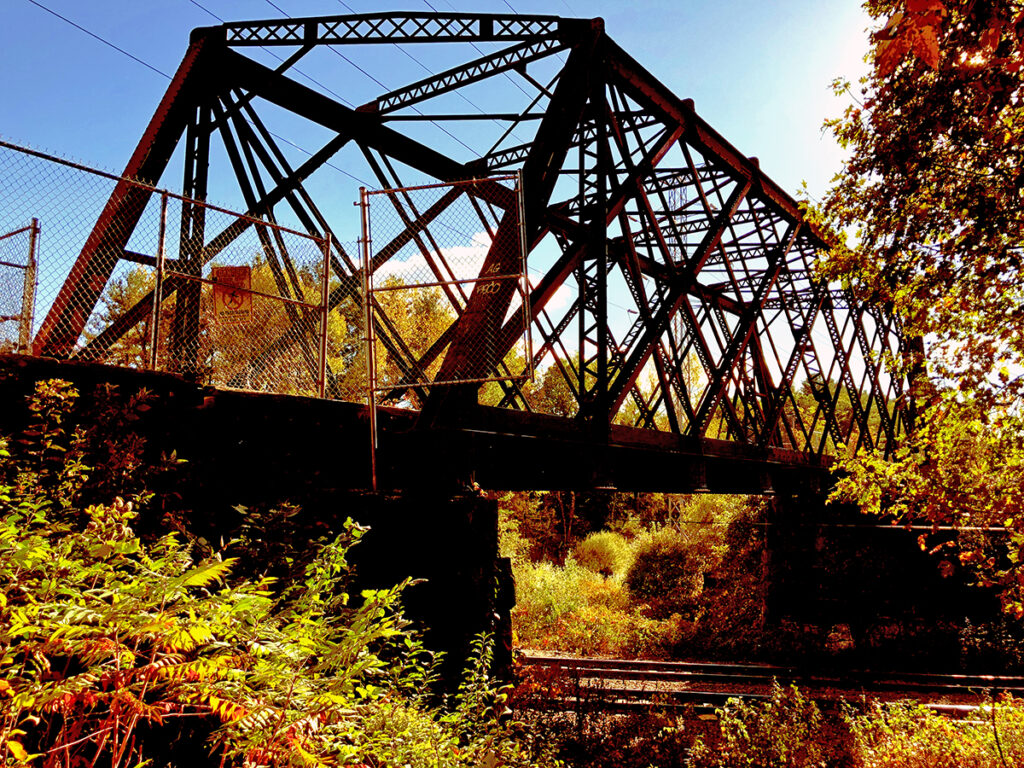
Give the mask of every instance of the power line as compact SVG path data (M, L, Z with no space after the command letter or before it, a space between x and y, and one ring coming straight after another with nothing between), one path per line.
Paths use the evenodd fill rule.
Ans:
M162 76L168 80L172 80L172 76L143 60L77 23L48 8L36 0L28 0L28 1L84 33ZM374 186L355 175L329 162L324 162L325 165L365 186ZM314 155L310 151L272 131L267 131L275 138L310 156Z
M330 50L386 91L390 91L391 89L363 68L354 62L349 58L333 47L328 46ZM433 125L475 155L480 155L478 152L438 123L436 121L430 120ZM265 0L266 3L275 9L288 19L293 18L272 0ZM414 106L411 108L419 114L424 115L421 110Z
M88 35L107 46L130 58L140 64L170 80L171 76L106 39L56 12L36 0L29 0L27 1Z

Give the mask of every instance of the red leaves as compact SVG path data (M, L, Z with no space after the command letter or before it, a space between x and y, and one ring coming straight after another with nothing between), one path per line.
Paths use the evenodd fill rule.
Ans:
M885 77L892 73L908 54L912 53L933 69L937 69L940 62L939 39L943 31L943 20L947 14L946 6L939 0L906 0L906 11L897 11L889 20L885 27L874 35L876 67L879 77Z

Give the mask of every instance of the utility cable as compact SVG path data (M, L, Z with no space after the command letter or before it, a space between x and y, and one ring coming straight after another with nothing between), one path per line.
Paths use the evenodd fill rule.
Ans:
M36 0L27 0L31 3L44 10L82 32L162 76L168 80L172 80L172 76L149 63L123 49L90 30L52 10ZM375 186L328 161L323 164L365 186L370 187ZM289 140L271 131L272 136L309 156L315 154Z
M348 63L386 91L390 91L390 88L363 68L332 46L328 46L331 51ZM459 144L476 156L480 153L471 147L434 120L429 120L432 124ZM275 9L288 19L293 18L272 0L265 0L266 3ZM411 108L422 116L424 114L421 110L414 106Z
M29 0L27 1L74 27L107 46L130 58L136 62L144 66L170 80L171 76L161 70L97 34L85 28L64 16L49 8L36 0Z

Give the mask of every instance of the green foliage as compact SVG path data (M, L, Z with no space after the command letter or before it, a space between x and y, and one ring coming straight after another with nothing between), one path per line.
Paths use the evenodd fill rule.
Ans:
M804 697L796 687L783 688L775 684L768 702L746 702L735 699L729 701L719 712L719 732L714 740L698 739L691 752L689 768L815 768L836 763L829 759L828 738L821 713L816 704Z
M535 411L568 418L574 417L578 409L578 396L576 392L578 386L579 354L571 356L566 363L560 360L539 371L538 384L526 387L526 396L531 408Z
M874 68L861 82L859 96L842 117L827 124L851 154L826 201L825 214L835 228L857 227L857 241L853 250L838 250L825 266L828 275L848 282L858 291L896 309L912 335L929 338L928 363L935 375L961 383L966 391L991 393L998 399L1020 397L1024 381L997 376L1000 366L1021 363L1024 346L1018 331L1024 320L1020 250L1024 242L1024 212L1021 208L1024 108L1024 43L1020 4L1011 0L971 3L870 0L864 6L876 23ZM840 92L850 88L848 83L838 83Z
M54 766L219 764L224 766L447 765L531 765L531 755L510 739L513 725L498 718L504 693L486 678L491 652L488 638L481 639L465 682L447 710L428 706L433 658L409 631L398 601L407 582L390 589L365 591L353 602L342 588L348 569L348 552L365 531L351 521L286 583L233 577L234 560L214 553L202 558L181 536L169 532L144 542L133 529L140 518L136 502L151 499L139 479L147 473L144 461L117 464L117 470L93 471L82 459L117 437L68 427L77 396L65 382L43 382L30 402L30 427L15 441L0 441L0 745L8 765ZM80 508L83 493L118 483L136 493Z
M713 561L713 550L706 541L699 537L690 536L686 531L672 527L666 527L654 532L644 539L636 548L633 562L625 576L625 584L632 596L651 605L657 615L662 615L677 612L699 594L703 588L705 571L709 569Z
M853 768L1004 768L1024 760L1024 709L1016 701L987 702L968 720L958 720L943 716L925 706L908 702L872 703L859 713L848 706L824 713L795 687L785 689L775 685L769 702L745 702L732 699L719 713L717 732L695 740L687 768L752 768L846 766Z
M627 592L618 580L605 578L573 562L569 562L563 568L549 563L525 564L516 569L517 604L512 615L519 644L529 648L595 655L643 656L660 657L676 642L677 623L673 620L656 620L644 616L639 606L632 605Z
M622 576L629 567L633 557L629 545L621 535L610 531L601 531L591 534L577 544L573 551L573 559L583 567L604 576Z
M876 704L865 715L847 716L859 765L866 768L1004 768L1008 765L1020 765L1024 757L1024 710L1012 701L986 705L967 721L956 721L937 714L926 707L910 703Z
M1024 520L1020 513L1020 503L1024 496L1024 416L1014 413L999 414L985 411L977 401L963 399L934 406L891 460L875 455L863 454L845 464L846 474L837 485L833 497L857 502L865 512L892 515L896 520L962 527L1003 529L1005 536L979 536L972 530L962 530L955 541L936 544L930 536L920 536L921 546L940 557L940 565L948 575L959 563L973 568L981 584L999 586L1005 611L1017 619L1024 617L1024 583L1021 578L1024 561Z
M603 514L595 513L594 519L613 519L616 530L594 532L578 543L563 567L545 560L546 550L529 537L536 534L531 522L544 497L511 493L501 499L500 527L502 554L513 558L518 603L512 617L519 642L526 647L581 654L661 657L672 652L735 655L760 647L763 631L764 587L761 562L763 542L760 507L739 496L669 496L623 493L579 496L578 511L604 504ZM648 562L642 571L635 566L637 552L647 552ZM676 560L669 568L656 560L668 550ZM704 574L714 575L706 592L699 589ZM629 589L627 575L632 571L637 589ZM649 530L645 520L662 521Z

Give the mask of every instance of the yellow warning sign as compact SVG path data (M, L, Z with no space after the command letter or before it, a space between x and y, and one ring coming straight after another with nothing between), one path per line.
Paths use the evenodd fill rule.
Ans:
M212 268L212 278L215 283L213 292L215 320L228 324L244 324L251 320L252 297L251 292L251 268L247 266L223 266Z

